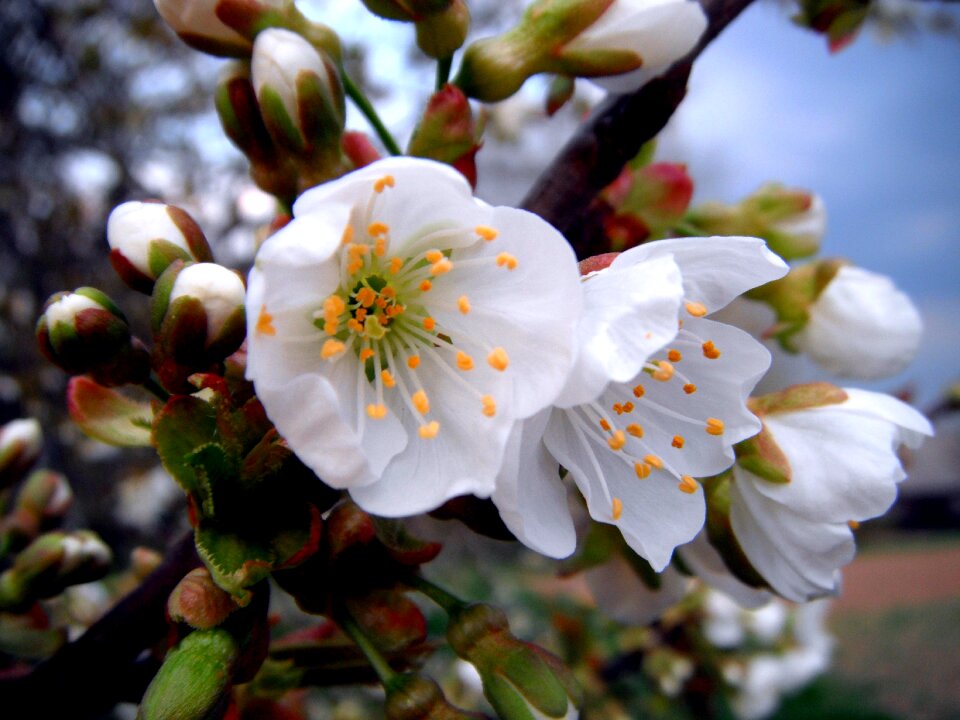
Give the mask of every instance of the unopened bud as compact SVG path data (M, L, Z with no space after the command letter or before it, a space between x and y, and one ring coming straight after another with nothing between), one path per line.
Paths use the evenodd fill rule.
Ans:
M503 720L541 720L554 719L573 720L579 716L578 709L580 690L572 674L559 659L534 644L521 641L510 633L507 618L500 609L485 604L470 604L451 613L448 625L447 637L452 649L462 658L475 666L481 677L485 696Z
M218 626L239 607L229 594L216 585L205 566L191 571L176 586L168 599L167 608L170 618L176 622L184 622L196 629L210 629Z
M427 56L438 59L445 59L451 57L462 45L466 38L470 25L470 17L469 10L464 0L452 0L446 8L439 12L424 17L416 22L416 40L418 46Z
M385 708L385 717L389 720L481 720L486 716L480 714L467 712L450 704L435 681L420 674L408 674L397 677L388 684Z
M793 17L794 22L827 36L830 52L837 52L852 42L869 14L871 0L799 0L801 12Z
M32 418L13 420L0 427L0 490L19 480L38 458L42 447L42 430L38 421Z
M84 287L72 292L57 293L47 301L44 312L38 321L36 335L41 352L52 362L71 374L90 373L101 385L110 386L142 382L149 376L149 358L146 350L139 341L132 337L125 317L109 297L94 288Z
M59 473L47 470L37 470L29 476L20 490L11 513L1 522L2 536L0 547L16 550L24 546L41 532L56 524L66 513L73 503L73 493L65 476Z
M409 155L431 159L451 165L460 171L472 185L476 185L476 167L475 156L480 147L469 101L460 89L452 85L447 85L431 97L423 116L415 129L408 148Z
M215 12L221 0L154 0L154 4L162 18L186 44L200 51L219 56L243 56L249 54L251 41L223 22Z
M613 183L602 191L601 197L614 211L604 219L604 228L612 247L618 250L626 249L652 237L662 237L680 221L686 211L693 193L693 183L683 164L655 163L635 168L628 165Z
M410 22L417 22L426 17L447 9L453 0L362 0L363 4L374 14L386 19Z
M149 294L157 277L175 260L206 262L212 260L212 254L203 232L189 214L177 207L155 202L132 201L121 204L111 212L107 226L107 237L111 250L110 259L114 268L123 281L133 289Z
M271 28L259 34L254 45L251 71L255 90L266 126L276 142L291 152L317 153L336 161L340 158L340 140L345 120L345 106L344 93L336 66L327 54L318 50L297 33L277 28Z

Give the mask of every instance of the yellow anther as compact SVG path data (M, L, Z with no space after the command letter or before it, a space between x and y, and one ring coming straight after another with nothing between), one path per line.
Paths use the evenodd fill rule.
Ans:
M496 264L501 267L505 267L509 270L514 270L518 265L518 261L516 257L509 253L505 252L501 252L496 257Z
M367 232L369 235L374 237L387 234L389 231L389 226L381 222L374 222L368 225Z
M618 415L622 415L624 411L623 407L624 406L619 403L614 403L612 406L612 410Z
M639 384L633 388L633 393L636 398L642 398L645 393L645 387L641 384Z
M626 428L627 433L634 437L641 438L644 436L644 431L641 425L634 423L630 423Z
M849 520L847 523L849 528L854 531L859 529L861 523L855 520Z
M364 243L352 243L347 246L347 253L350 258L356 259L366 255L370 252L370 246Z
M346 225L342 234L341 242L344 246L352 242L355 233L354 229L351 224Z
M687 312L696 317L702 317L707 314L707 310L706 306L698 302L686 302L685 305Z
M669 381L673 376L675 372L674 366L669 361L654 361L658 368L652 375L653 378L658 381L663 382Z
M492 417L496 415L496 402L492 395L484 395L481 399L483 407L482 411L485 416Z
M687 475L683 475L679 484L678 487L681 491L687 494L691 494L695 493L698 487L698 484L692 476Z
M605 419L602 418L599 422L600 427L605 431L610 431L611 429L610 423Z
M687 394L694 394L697 390L697 385L690 383L688 383L683 386L683 391Z
M497 230L491 227L482 225L475 227L475 233L485 241L491 241L497 238L499 234Z
M356 294L356 299L362 307L367 308L371 307L377 298L377 293L369 287L361 287Z
M368 348L364 348L364 349L360 351L359 356L360 361L363 362L374 357L376 353L372 349Z
M346 348L344 343L331 338L325 341L321 349L321 358L325 360L330 359L344 352Z
M706 432L711 435L718 436L723 435L725 429L725 425L723 421L716 418L711 417L706 419Z
M721 353L719 349L717 349L712 340L707 340L702 346L703 355L709 359L716 359L720 357Z
M433 421L419 427L419 436L423 439L432 439L436 437L440 428L439 422Z
M381 375L382 381L385 387L389 388L393 388L395 385L395 380L392 374L389 370L382 370Z
M609 446L611 450L617 451L622 449L626 443L626 437L623 431L619 430L615 430L607 440Z
M465 295L463 295L458 298L458 305L459 311L463 314L467 314L471 311L471 306L468 297Z
M378 237L375 242L373 252L376 257L382 257L386 254L387 246L387 240L383 237Z
M640 480L646 479L650 476L651 470L650 466L644 463L640 462L634 462L634 469L637 476Z
M407 358L407 365L411 370L415 370L420 364L420 357L416 355L412 355Z
M402 305L391 305L384 310L388 318L393 318L405 312L406 307Z
M324 326L324 330L325 334L330 335L336 335L339 330L339 321L335 319L331 320L325 321Z
M664 465L663 460L659 457L652 454L648 454L643 458L644 462L656 469L663 469Z
M341 296L334 294L327 297L323 303L324 318L336 317L343 313L346 308L346 304Z
M427 251L424 256L427 261L432 264L440 261L444 256L442 252L438 250L434 249L433 250Z
M386 187L395 187L395 178L391 175L385 175L374 182L374 188L375 192L379 193L383 192Z
M444 257L431 265L430 270L430 274L434 276L444 274L453 269L453 263L448 258Z
M348 329L358 334L362 334L364 330L364 326L360 321L355 318L351 318L347 323Z
M456 363L458 368L463 371L468 371L474 368L474 362L471 356L461 351L457 351L456 358Z
M273 323L273 316L268 312L267 312L265 304L261 306L256 325L256 332L263 335L274 336L276 335L276 329Z
M432 288L432 283L429 279L425 279L420 283L419 288L421 292L429 292Z
M355 313L355 318L358 322L363 323L366 318L368 313L367 309L363 308L358 308Z
M363 261L358 259L359 260L353 260L347 264L346 268L348 275L353 275L357 273L363 266Z
M622 407L623 408L623 412L628 414L632 412L635 408L635 406L632 402L628 401L629 402L624 403Z
M386 286L380 290L380 295L385 298L392 299L396 297L396 291L392 286Z
M366 406L366 411L369 417L376 420L382 419L387 416L388 411L386 406L382 404L370 404Z
M430 411L430 405L429 400L424 390L421 389L414 393L411 399L414 406L420 414L425 415Z
M389 271L393 274L397 274L401 270L404 263L402 259L398 257L395 257L390 260L389 265Z
M509 364L509 357L505 350L501 347L496 347L491 351L487 357L487 361L490 366L499 371L505 371Z
M619 520L622 514L623 510L623 504L620 498L613 497L612 502L612 518L614 521Z
M436 323L435 319L431 317L425 317L422 322L424 329L428 331L432 331L435 329Z
M678 362L682 360L682 356L681 352L675 349L668 350L667 356L669 361L674 363Z
M683 437L679 435L675 435L672 440L672 446L675 448L680 449L684 448L685 440Z

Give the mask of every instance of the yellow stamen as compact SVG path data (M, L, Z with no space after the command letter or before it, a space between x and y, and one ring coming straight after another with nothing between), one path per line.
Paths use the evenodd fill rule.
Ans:
M491 227L482 225L475 227L475 233L485 241L491 241L497 238L499 234L497 230Z
M656 380L662 382L667 382L672 378L675 372L674 366L669 361L654 361L658 368L657 370L653 372L652 377Z
M413 355L407 358L407 366L412 370L416 369L420 364L420 357L416 355Z
M381 235L386 235L389 231L389 226L384 223L380 222L374 222L369 224L367 230L368 234L375 237Z
M435 329L436 323L435 319L431 317L424 317L422 324L425 330L429 331L433 331Z
M346 245L352 242L355 233L354 229L352 225L349 224L345 226L342 236L341 241L342 245Z
M860 526L860 522L859 522L855 520L849 520L847 523L849 528L852 530L858 530Z
M501 252L496 257L496 264L501 267L505 267L509 270L514 270L518 265L518 261L516 257L509 253L505 252Z
M505 350L501 347L495 347L487 357L487 361L490 366L499 371L505 371L509 364L509 358Z
M467 314L471 311L471 306L468 297L465 295L463 295L458 298L458 305L459 311L463 314Z
M605 419L600 419L599 424L604 431L608 431L608 433L611 429L610 423Z
M675 349L670 349L667 354L668 360L674 363L678 362L682 360L682 355L679 351Z
M375 352L369 348L364 348L359 354L359 358L362 363L369 359L375 356Z
M664 465L663 460L659 457L650 453L643 458L644 462L656 469L663 469Z
M424 257L429 263L433 264L439 262L444 256L442 252L438 250L434 249L426 252Z
M273 323L273 316L267 311L264 303L261 307L256 326L256 332L263 335L274 336L276 335L276 329Z
M644 431L641 425L634 423L630 423L626 428L627 433L634 437L641 438L644 436Z
M375 256L379 257L383 257L386 253L387 248L386 239L383 237L378 237L375 242L374 248L373 252Z
M338 317L346 308L346 302L338 295L334 294L327 297L323 303L323 310L325 319L329 320Z
M423 439L432 439L437 436L440 426L438 421L432 421L429 423L424 425L419 428L419 436Z
M419 288L422 292L429 292L432 288L432 283L429 279L425 279L420 283Z
M453 268L453 263L448 258L444 257L431 265L430 270L431 275L435 276L447 273Z
M707 314L707 310L706 306L698 302L686 302L685 305L687 312L696 317L702 317Z
M633 393L636 398L642 398L645 393L645 387L641 384L639 384L633 388Z
M355 318L351 318L347 323L347 327L352 331L358 334L362 334L364 330L363 324Z
M697 385L690 383L688 383L683 386L683 391L687 394L694 394L697 390Z
M623 504L620 498L613 497L612 502L612 519L616 521L620 519L623 509Z
M321 349L321 358L325 360L330 359L344 352L346 348L344 343L331 338L326 340Z
M716 418L711 417L706 419L706 432L711 435L718 436L723 435L725 429L725 425L723 421Z
M395 257L390 260L389 265L389 271L393 274L397 274L402 268L403 264L403 260L399 257Z
M430 410L430 405L429 400L424 390L421 389L414 393L411 399L418 412L423 415L427 414Z
M388 411L386 406L382 404L370 404L366 406L366 411L369 417L376 420L382 419L387 416Z
M678 449L682 449L685 443L685 439L679 435L675 435L672 440L672 446Z
M458 368L463 371L468 371L474 368L474 362L470 355L467 354L462 351L458 351L456 357L456 363Z
M396 297L396 290L390 286L386 286L380 290L380 295L385 298L391 299Z
M609 446L611 450L617 451L622 449L626 442L626 437L623 431L619 430L615 430L607 440Z
M355 318L358 322L363 323L366 318L368 313L367 309L363 308L358 308L355 313Z
M334 320L324 322L324 330L325 334L330 335L336 335L339 330L339 321Z
M369 287L361 287L356 294L356 298L362 307L367 308L371 307L377 298L377 293Z
M389 388L393 388L395 385L395 380L392 374L389 370L382 370L381 375L382 380L385 387Z
M651 470L650 466L644 463L638 462L634 462L634 469L637 476L640 480L646 479L650 476Z
M492 417L496 414L496 403L494 399L491 395L484 395L481 399L483 407L482 411L485 416Z
M692 476L687 475L683 475L679 484L678 487L681 491L687 494L691 494L695 493L698 487L698 484Z
M711 339L706 342L702 344L703 355L709 359L717 359L720 357L721 353L719 349L718 350Z
M619 403L614 403L612 406L612 410L618 415L622 415L624 411L623 407L624 406Z
M376 193L382 193L386 187L391 187L391 188L395 186L395 178L391 175L386 175L374 182L374 189Z
M628 401L629 402L624 403L622 407L623 408L623 412L628 414L632 412L635 408L635 406L632 402Z

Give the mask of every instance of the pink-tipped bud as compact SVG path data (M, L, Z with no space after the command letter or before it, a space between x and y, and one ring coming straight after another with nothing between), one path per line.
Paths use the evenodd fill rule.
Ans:
M447 85L431 97L422 117L413 134L408 149L408 155L436 160L454 166L474 187L477 181L475 156L480 146L477 129L469 102L461 90L453 85Z

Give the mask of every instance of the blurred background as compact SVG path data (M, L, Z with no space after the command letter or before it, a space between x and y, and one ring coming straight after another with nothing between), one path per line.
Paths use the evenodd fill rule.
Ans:
M824 198L829 219L823 251L893 277L919 306L926 328L920 356L902 375L864 387L898 394L930 414L938 435L908 460L911 477L890 515L861 528L861 554L845 574L845 593L833 606L829 625L838 638L834 672L783 709L784 717L959 718L960 708L960 329L960 8L956 3L885 1L854 45L830 55L824 39L790 23L791 6L761 0L753 5L705 53L695 67L687 99L659 141L657 159L686 164L695 184L695 199L735 202L769 180L814 191ZM110 208L126 200L158 196L191 212L211 239L219 262L243 270L253 257L253 237L274 212L272 201L249 182L244 160L222 135L210 95L221 62L188 49L160 22L150 0L7 0L0 5L0 423L29 414L46 427L45 463L68 474L77 492L76 523L94 528L112 545L154 544L185 523L180 490L156 467L153 453L120 452L83 438L64 415L65 375L40 359L32 329L45 299L55 291L93 284L117 299L145 335L144 303L132 301L107 262L105 224ZM338 29L346 42L348 70L365 85L388 125L405 140L429 92L433 69L416 64L410 27L374 18L355 0L316 0L299 4L306 13ZM485 148L480 154L480 195L497 204L515 204L602 92L580 81L577 100L548 121L542 113L546 84L533 80L520 94L491 112ZM472 1L475 36L508 26L520 15L522 1ZM777 353L771 385L830 378L808 362ZM366 130L362 117L349 115L348 127Z

